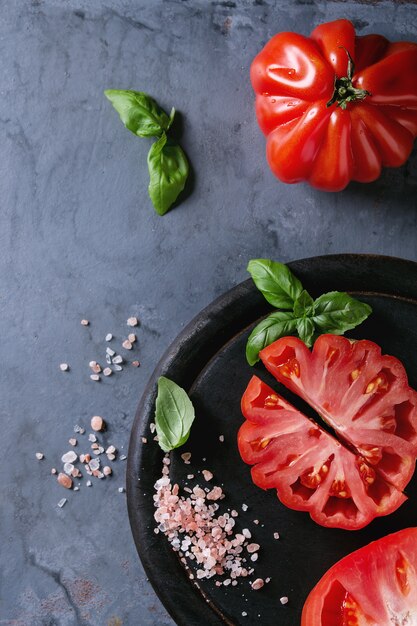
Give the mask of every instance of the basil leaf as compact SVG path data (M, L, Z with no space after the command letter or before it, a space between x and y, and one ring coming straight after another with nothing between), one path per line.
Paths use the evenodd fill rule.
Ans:
M311 347L313 343L313 339L315 328L313 321L307 317L297 319L297 332L300 338L308 346L306 347Z
M167 137L164 132L159 140L154 143L151 147L148 154L148 165L150 180L148 191L154 207L156 211L159 215L164 215L173 204L184 187L189 171L189 167L187 159L183 151L179 145L167 143Z
M334 291L324 294L315 300L314 305L314 313L312 320L316 326L322 333L326 332L341 335L346 331L354 328L365 320L372 312L372 308L368 305L353 298L346 293Z
M252 259L248 265L247 270L251 275L256 286L262 293L267 301L276 308L287 310L292 310L295 302L303 290L301 283L284 264L265 259Z
M195 413L194 408L185 390L169 379L163 376L158 379L158 392L156 400L155 423L160 447L167 452L184 444L188 439L191 427L195 417Z
M294 304L294 316L298 318L308 317L312 315L313 312L314 302L312 298L305 289L304 289L296 300Z
M272 343L281 337L294 334L297 328L297 323L292 312L278 311L273 313L259 323L252 331L248 339L246 347L246 357L249 364L254 365L259 359L259 352L264 348Z
M170 118L155 100L145 93L129 90L117 90L109 89L104 92L106 96L119 114L121 120L127 129L136 135L142 137L160 137L162 133L171 126L175 113L175 109L171 110Z

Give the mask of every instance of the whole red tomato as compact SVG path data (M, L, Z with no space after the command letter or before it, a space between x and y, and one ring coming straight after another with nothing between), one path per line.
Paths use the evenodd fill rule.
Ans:
M259 125L267 138L267 159L274 174L283 182L294 183L306 180L314 187L328 191L340 191L351 181L370 182L379 177L382 166L399 167L409 158L417 132L417 44L406 42L391 42L379 35L355 36L355 29L350 21L344 19L320 25L307 37L289 31L275 35L255 58L251 67L251 80L256 96L256 113Z

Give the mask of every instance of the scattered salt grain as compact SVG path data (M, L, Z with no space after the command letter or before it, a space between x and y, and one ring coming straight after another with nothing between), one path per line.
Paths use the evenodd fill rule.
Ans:
M194 478L194 474L188 474L187 477L188 480L192 480Z
M137 338L136 334L132 333L131 332L128 336L128 341L133 344L134 343L136 342Z
M79 491L79 487L77 486L75 486L73 490L75 491Z
M186 452L182 454L181 453L181 457L184 462L184 463L189 464L191 458L191 454L190 452ZM153 432L152 429L151 432Z
M129 317L127 321L127 325L131 327L134 327L138 325L138 319L135 317Z
M146 437L142 437L141 440L143 444L146 444L147 443L147 439Z
M90 433L88 437L88 441L93 443L97 441L97 437L94 434Z
M136 360L132 362L132 366L137 367L141 366L140 365L140 362Z
M62 498L57 504L57 506L61 508L66 504L67 500L66 498Z
M94 374L98 374L100 373L102 368L101 368L100 364L95 361L90 361L89 366L91 370L92 370Z
M252 553L256 552L260 549L260 545L256 543L252 543L248 545L247 548L248 553L252 554Z
M120 455L119 459L122 461L127 459L127 456L123 454L121 455Z
M252 521L254 522L253 523L257 525L259 525L259 521L260 520L256 519Z
M116 451L116 449L114 445L110 445L106 450L106 454L114 454Z
M100 460L98 459L91 459L88 465L91 471L93 471L93 472L98 470L100 466Z
M57 472L56 468L51 468L51 473L52 475L56 475L57 473Z
M92 485L92 483L89 479L86 483L86 487L91 487Z
M123 370L123 367L117 364L114 365L114 370L116 371L120 371L119 372Z
M91 419L91 427L94 431L98 432L104 429L105 425L105 423L102 417L98 416L93 416Z
M273 534L274 539L278 540L280 537L279 533L278 532L274 532L274 536Z
M73 470L74 470L74 465L71 463L65 463L63 467L65 474L70 475L71 475Z
M244 512L246 512L248 509L248 505L244 504L242 504L242 507L241 507Z
M90 377L90 379L97 382L100 381L100 376L97 374L91 374Z
M69 440L69 444L73 446L76 446L77 444L77 439L73 438L70 438Z
M61 459L62 463L72 463L76 461L78 457L76 453L72 450L71 450L62 455Z
M112 470L111 467L107 466L106 466L104 467L103 468L103 474L106 476L110 476L112 474Z
M119 493L123 493L125 491L124 487L119 487L118 490Z
M86 326L90 325L89 324L89 320L85 319L82 319L81 321L81 325Z
M250 584L253 590L257 590L261 589L264 585L264 580L260 578L258 578Z
M253 553L255 554L252 554L250 558L252 562L256 562L258 559L258 553Z
M250 539L252 535L251 534L250 530L246 528L245 527L242 531L242 535L243 534L245 538Z
M69 365L66 363L61 363L60 366L59 365L61 371L65 372L69 370Z
M110 453L108 454L107 455L108 460L112 461L115 460L116 456L115 458L115 454Z
M114 350L109 347L107 347L106 350L106 354L110 356L110 357L114 357L116 353L115 352Z
M206 470L202 470L202 473L204 478L207 482L213 479L213 475L210 471Z
M64 473L59 473L57 479L58 483L63 487L68 489L72 489L71 488L73 484L72 479Z
M244 617L248 616L247 615L247 612L244 611L240 614Z
M224 441L224 435L220 435L219 438L219 440L222 444Z
M124 340L122 344L122 347L127 350L131 350L132 348L132 343L128 340Z
M289 600L288 597L284 596L280 598L280 603L283 605L287 604Z
M106 376L106 377L111 375L112 373L112 369L108 367L106 367L103 371L104 376Z
M44 459L44 454L40 452L37 452L35 455L37 460L41 460Z
M109 342L110 341L113 339L113 335L110 333L108 333L105 337L105 341Z
M115 364L119 364L123 363L123 357L121 355L117 355L113 358L112 359L112 363Z

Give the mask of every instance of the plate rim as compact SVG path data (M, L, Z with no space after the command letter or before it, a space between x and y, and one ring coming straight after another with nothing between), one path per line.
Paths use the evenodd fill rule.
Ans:
M230 307L236 301L243 300L255 289L251 277L229 289L201 310L183 329L170 344L158 362L145 387L135 414L130 435L126 473L127 508L131 530L136 548L146 574L155 592L174 621L178 624L189 626L205 624L215 626L233 623L205 596L202 590L198 591L185 575L185 568L177 562L183 573L183 581L188 586L187 602L179 602L173 597L172 590L154 560L151 547L157 537L153 532L153 524L149 527L138 523L141 512L151 498L151 494L144 495L138 487L138 471L144 461L145 446L140 442L150 419L150 413L156 397L156 382L159 376L168 374L174 366L179 354L197 339L198 335L203 334L221 312ZM343 254L320 255L291 261L286 263L296 274L298 268L315 264L351 264L368 262L377 265L399 266L407 269L408 273L414 273L416 277L415 291L413 295L388 292L379 289L372 292L410 299L417 302L417 262L409 259L377 254L341 253ZM271 308L258 291L260 297L255 300L258 307L265 308L265 315ZM162 460L163 452L154 445L158 455Z

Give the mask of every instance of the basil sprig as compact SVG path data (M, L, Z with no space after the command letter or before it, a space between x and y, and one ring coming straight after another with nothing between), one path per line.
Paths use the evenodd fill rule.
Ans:
M172 206L185 186L189 171L189 165L186 157L181 147L170 139L167 134L173 122L176 111L173 107L169 116L152 97L145 93L131 90L115 90L111 89L104 92L106 96L119 114L121 120L127 129L137 136L142 137L156 137L157 141L151 146L148 155L148 167L150 176L149 195L156 211L160 215L164 215Z
M181 446L187 441L190 433L191 426L195 417L195 412L192 403L185 390L169 379L163 376L158 379L158 392L156 400L155 423L160 447L166 452Z
M314 300L303 287L301 283L284 264L265 259L256 259L250 261L247 268L255 284L269 303L279 310L271 314L259 323L253 330L248 339L246 347L246 356L249 364L254 365L259 359L259 352L264 348L283 336L298 335L310 348L318 335L326 333L341 335L348 330L353 329L367 318L372 311L370 306L353 298L346 293L335 291L327 293Z

